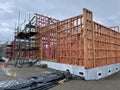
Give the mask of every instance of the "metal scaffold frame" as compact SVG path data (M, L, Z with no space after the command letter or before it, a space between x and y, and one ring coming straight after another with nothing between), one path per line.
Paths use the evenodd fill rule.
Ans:
M35 57L35 51L40 49L38 48L40 47L36 47L35 44L35 35L39 34L35 31L35 22L34 24L35 17L33 17L29 22L29 23L25 25L24 29L22 31L18 30L19 26L15 29L17 29L15 33L14 48L14 55L15 65L24 63L25 60L28 60L29 62L29 59L36 59L34 60L38 59Z

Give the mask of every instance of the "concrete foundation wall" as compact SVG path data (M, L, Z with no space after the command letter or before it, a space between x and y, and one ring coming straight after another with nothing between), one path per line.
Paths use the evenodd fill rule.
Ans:
M119 71L120 69L120 63L116 64L109 65L95 68L90 69L86 69L82 66L76 66L67 64L63 64L54 62L42 61L41 61L36 64L46 64L49 66L47 67L53 69L63 71L69 70L71 73L85 78L85 80L97 80L103 78L104 78L113 74Z

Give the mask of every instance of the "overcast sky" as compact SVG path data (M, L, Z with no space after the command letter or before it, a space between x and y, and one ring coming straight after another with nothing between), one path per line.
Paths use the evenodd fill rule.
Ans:
M89 9L89 10L93 11L94 16L94 20L98 22L107 26L119 26L120 24L120 0L0 0L0 42L11 41L13 40L14 34L15 22L19 21L18 20L18 16L19 10L21 13L21 22L23 22L23 20L28 20L28 17L29 13L30 13L32 17L34 13L38 13L55 18L60 20L74 16L78 15L82 13L82 9L85 8Z

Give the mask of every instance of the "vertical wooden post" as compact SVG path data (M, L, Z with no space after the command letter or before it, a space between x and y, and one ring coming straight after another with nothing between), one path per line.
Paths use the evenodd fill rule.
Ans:
M84 27L83 36L84 42L83 40L84 44L84 51L83 49L84 53L84 62L83 64L86 68L87 64L87 35L86 37L87 31L86 29L87 25L86 27L87 22L86 9L83 9L83 13L84 21Z
M93 63L94 67L96 67L95 56L95 36L94 38L95 34L94 36L95 28L93 21L92 22L92 26L93 24L92 31L92 38L93 50L92 48L93 52Z
M84 43L84 64L85 68L91 68L95 65L95 51L94 47L95 49L94 42L94 36L93 23L93 19L92 12L84 8L83 10L84 22L84 29L83 33ZM92 38L92 42L91 41L89 42L88 43L88 39L90 39L90 35L91 33L88 32L92 32ZM89 52L88 50L88 45L91 45L90 43L92 43L92 44L92 48L93 49L89 48ZM88 53L89 53L90 55L92 49L92 51L92 56L89 55L89 56L88 58ZM93 60L93 62L91 62L92 58ZM91 64L89 63L93 63L93 66ZM90 61L88 61L89 59Z
M42 35L40 35L40 47L39 45L40 49L40 52L41 50L40 55L40 60L44 59L42 57L43 50L42 41Z

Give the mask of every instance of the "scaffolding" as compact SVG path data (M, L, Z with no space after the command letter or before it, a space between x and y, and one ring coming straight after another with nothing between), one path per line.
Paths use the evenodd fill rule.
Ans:
M15 30L15 37L13 46L14 50L13 52L12 59L16 60L15 61L15 67L18 64L23 64L26 60L29 61L28 59L37 60L34 62L36 62L41 59L40 57L41 47L40 40L41 34L39 33L42 33L38 31L39 29L49 25L53 23L56 23L58 20L50 18L51 17L44 16L39 14L35 14L35 16L30 20L28 24L27 23L22 31L20 30L20 26L18 26ZM44 43L45 45L47 44L45 43ZM46 48L45 46L44 48Z
M10 52L7 51L7 43L3 43L5 44L0 44L0 59L1 61L3 56L4 57L10 56ZM7 53L7 54L6 55L6 53Z
M14 46L14 55L15 65L24 63L25 60L28 60L29 62L29 59L33 59L36 60L37 59L35 55L35 51L40 49L38 48L40 47L36 47L35 44L35 35L39 34L35 31L35 22L34 24L35 17L33 17L29 22L29 23L25 25L24 29L21 31L19 29L19 25L16 29L15 35Z

